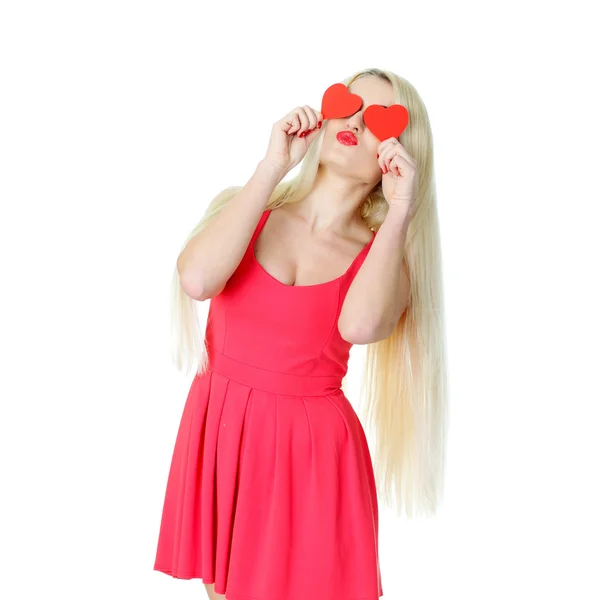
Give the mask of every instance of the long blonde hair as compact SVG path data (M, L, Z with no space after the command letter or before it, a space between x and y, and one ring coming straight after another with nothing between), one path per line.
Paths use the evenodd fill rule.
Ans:
M447 430L447 373L441 254L433 162L432 134L426 109L417 91L409 82L389 71L372 68L360 71L343 81L347 86L361 76L378 76L392 85L395 101L409 109L410 123L398 139L417 162L418 178L415 202L406 238L405 256L410 276L411 292L408 306L390 336L366 347L366 366L361 395L366 405L363 423L374 428L376 445L373 462L378 491L387 505L395 508L398 515L404 510L407 516L434 515L443 497ZM183 291L175 267L172 283L172 349L174 361L180 371L189 372L195 362L200 373L207 369L207 349L198 324L195 301ZM279 182L264 209L276 208L288 202L298 202L309 192L317 173L323 137L320 133L309 148L296 178ZM360 208L362 218L369 227L376 231L385 218L388 206L379 183L370 193ZM213 199L201 220L191 232L181 249L243 188L235 186L224 189Z

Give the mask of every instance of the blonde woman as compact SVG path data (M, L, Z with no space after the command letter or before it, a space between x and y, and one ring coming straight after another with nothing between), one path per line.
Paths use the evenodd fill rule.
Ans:
M211 600L376 600L383 595L378 552L378 490L389 504L409 515L434 513L442 498L446 428L446 376L440 248L434 181L431 131L425 108L413 85L391 72L367 68L344 81L350 93L362 99L362 107L347 117L324 119L321 111L300 105L274 124L267 151L246 186L227 188L216 197L180 252L173 282L175 357L179 369L198 364L181 419L168 478L154 569L181 579L201 578ZM352 344L367 344L365 420L374 423L377 445L373 465L362 424L341 388ZM378 139L362 120L367 106L403 104L411 118L400 138ZM204 337L197 328L195 302L211 300ZM302 161L300 173L290 181L283 178Z

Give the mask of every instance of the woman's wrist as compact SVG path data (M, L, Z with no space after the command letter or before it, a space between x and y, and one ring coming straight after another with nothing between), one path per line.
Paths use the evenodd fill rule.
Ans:
M256 170L265 176L275 179L279 183L285 176L288 172L282 166L275 163L268 158L264 157L259 163Z

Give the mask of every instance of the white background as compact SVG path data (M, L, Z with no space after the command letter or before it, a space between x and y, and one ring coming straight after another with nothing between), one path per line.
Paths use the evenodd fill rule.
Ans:
M446 494L438 516L427 520L398 519L381 506L380 537L382 580L385 600L424 600L454 597L464 600L599 599L599 420L598 159L597 29L585 2L539 2L217 3L114 0L34 2L12 0L0 8L0 250L2 272L0 430L2 464L0 594L3 598L186 599L207 597L200 580L180 581L152 570L166 480L178 423L191 379L181 375L169 361L170 281L180 246L215 194L226 186L244 184L265 152L272 123L299 104L319 108L323 90L359 69L374 66L392 70L414 83L428 109L434 135L435 165L443 248L451 399ZM355 346L351 357L352 391L357 393L363 347Z

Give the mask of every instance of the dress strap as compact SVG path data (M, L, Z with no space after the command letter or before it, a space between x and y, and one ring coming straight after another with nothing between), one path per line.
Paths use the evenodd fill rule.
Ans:
M360 268L366 257L372 244L375 239L377 232L373 232L374 234L372 238L359 253L355 258L346 272L343 277L348 283L350 283Z
M272 209L266 209L262 214L258 222L249 245L253 249L255 242L263 228L270 213L271 213Z

